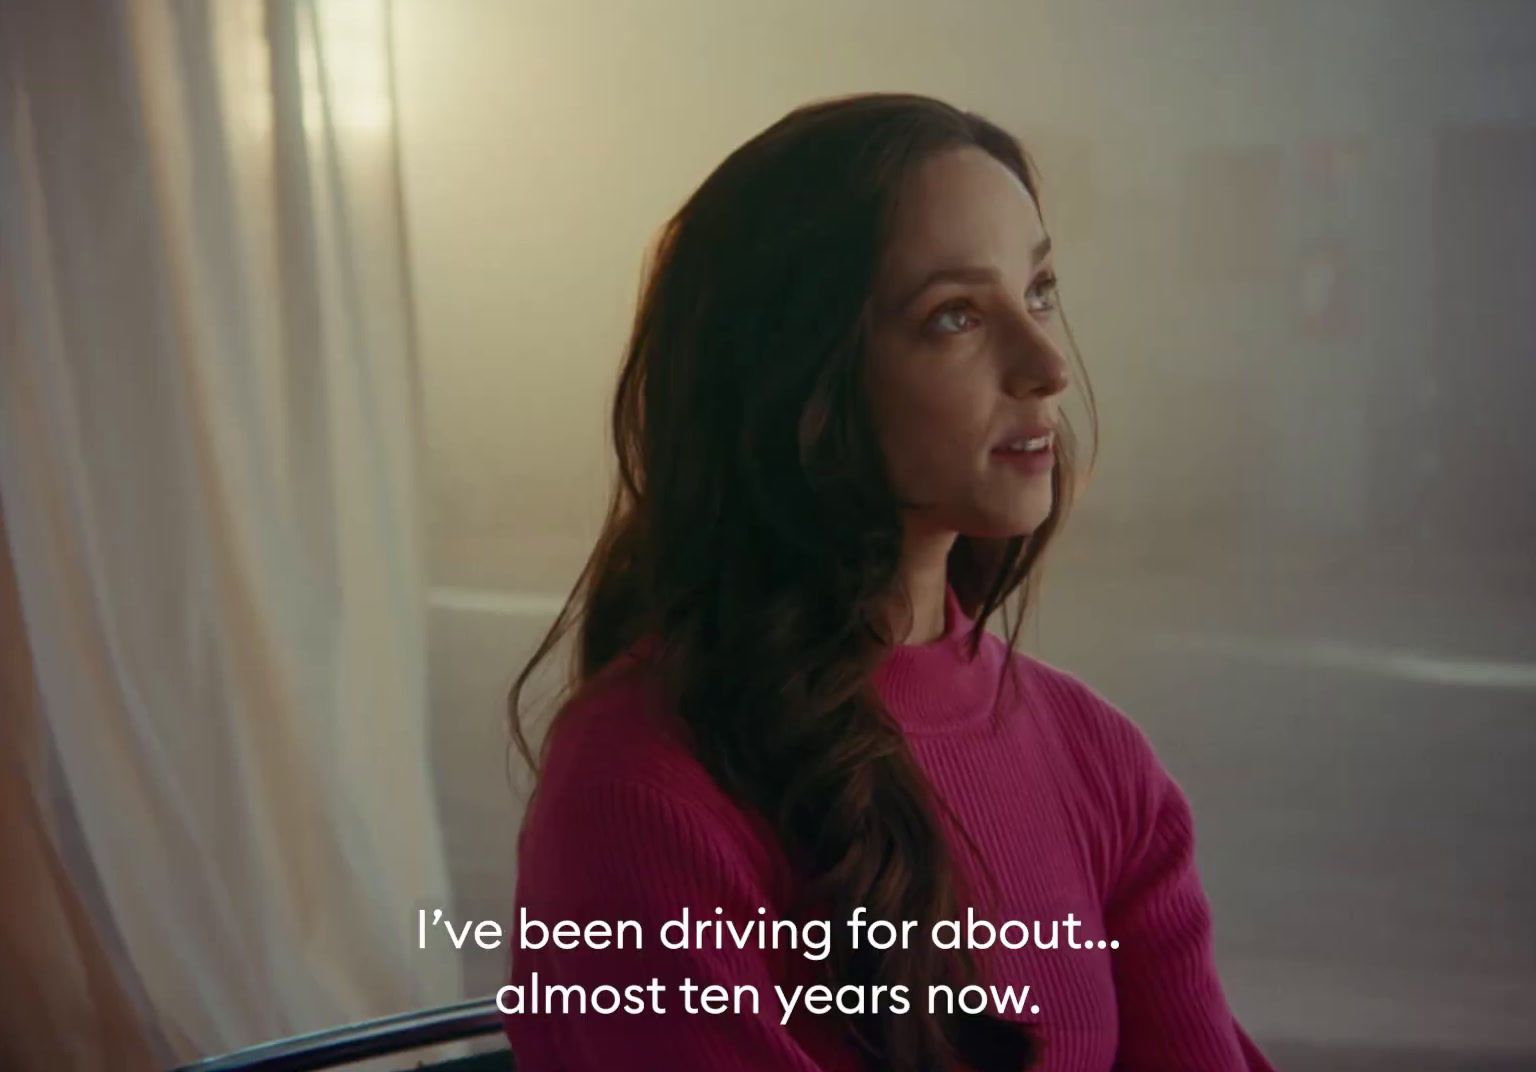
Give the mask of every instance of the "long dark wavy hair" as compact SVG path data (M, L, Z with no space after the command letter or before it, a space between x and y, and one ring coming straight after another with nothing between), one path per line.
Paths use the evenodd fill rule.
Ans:
M925 936L936 921L961 916L968 897L940 824L939 803L870 680L892 643L891 607L912 607L897 590L904 505L888 482L861 379L870 297L898 198L913 167L938 151L969 146L984 150L1018 175L1039 206L1037 171L1017 140L992 122L927 97L868 93L800 106L730 154L665 225L651 252L611 412L618 475L602 532L564 608L510 691L513 738L525 761L538 770L519 708L529 677L575 623L580 628L562 703L643 637L659 638L657 665L699 759L726 794L770 821L804 883L804 897L790 912L841 921L860 905L875 919L918 921ZM910 1014L848 1016L847 1035L877 1070L930 1072L955 1066L1020 1070L1036 1062L1041 1042L1023 1028L989 1016L926 1012L927 986L977 981L974 958L922 942L910 949L850 950L837 945L822 965L829 985L906 985L914 998ZM989 617L1001 607L1011 647L1038 588L1040 555L1063 522L1073 494L1076 442L1064 418L1058 429L1053 509L1034 533L1002 539L959 536L948 559L949 581L975 627L966 640L974 655Z

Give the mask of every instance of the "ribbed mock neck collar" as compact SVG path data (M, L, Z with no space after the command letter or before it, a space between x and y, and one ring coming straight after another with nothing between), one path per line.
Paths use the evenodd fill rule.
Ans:
M918 735L949 732L985 723L992 715L1000 666L993 646L985 636L975 659L969 657L967 639L975 623L964 611L951 584L945 587L945 626L942 635L927 643L895 645L875 673L875 684L895 720L906 732Z

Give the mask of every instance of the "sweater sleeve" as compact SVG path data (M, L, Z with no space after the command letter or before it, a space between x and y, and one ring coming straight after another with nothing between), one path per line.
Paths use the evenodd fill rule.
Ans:
M1197 870L1193 816L1184 792L1158 759L1143 731L1128 720L1122 724L1130 739L1129 777L1126 782L1125 855L1105 907L1107 937L1120 942L1112 960L1120 1017L1120 1037L1115 1072L1275 1072L1234 1017L1225 998L1214 961L1211 910Z
M661 926L687 909L693 920L774 921L772 903L729 828L708 811L646 784L600 784L550 803L523 838L519 861L518 915L513 922L513 984L569 987L645 987L657 980L663 1013L578 1011L502 1014L520 1072L610 1072L615 1069L694 1072L819 1072L819 1067L780 1021L775 957L804 955L747 947L668 949L661 942ZM547 923L633 920L640 925L642 948L523 949L518 934L523 913ZM680 988L685 979L701 987L715 985L734 995L741 986L757 991L759 1011L689 1014Z

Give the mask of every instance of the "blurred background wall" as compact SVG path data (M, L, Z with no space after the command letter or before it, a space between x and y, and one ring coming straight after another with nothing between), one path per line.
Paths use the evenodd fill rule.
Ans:
M791 108L812 98L877 88L928 92L1001 121L1022 137L1039 163L1067 309L1103 418L1098 469L1051 570L1030 650L1080 674L1145 727L1194 802L1223 975L1237 1014L1284 1068L1536 1068L1536 652L1536 432L1536 6L1516 0L1290 0L1282 2L731 2L579 3L436 0L396 4L397 97L427 425L432 741L451 869L462 913L508 916L518 810L505 765L503 690L567 593L596 533L607 485L606 406L635 300L642 253L657 228L728 151ZM493 989L505 965L496 954L467 962L471 992Z

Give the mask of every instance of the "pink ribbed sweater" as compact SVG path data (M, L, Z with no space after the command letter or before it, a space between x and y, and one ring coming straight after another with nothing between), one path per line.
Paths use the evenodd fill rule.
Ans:
M950 590L944 635L931 643L895 647L877 673L876 685L937 793L947 801L997 879L1004 901L982 915L993 922L1078 919L1074 941L1094 940L1094 949L1069 949L1065 925L1056 949L993 949L978 955L986 983L1029 987L1039 1014L1016 1015L1044 1037L1044 1072L1274 1072L1229 1011L1213 961L1211 915L1197 872L1190 806L1138 727L1073 676L1019 653L1021 688L997 689L1008 646L988 633L976 659L967 658L963 641L972 624ZM693 919L774 920L796 881L768 829L725 797L685 748L667 706L639 658L617 662L557 723L542 782L520 836L516 909L539 921L636 920L642 927L643 950L520 950L514 923L511 983L528 986L664 984L663 1013L506 1014L504 1024L521 1072L851 1072L860 1067L827 1018L797 1010L784 1028L772 984L810 981L803 950L665 949L657 938L662 925L688 908ZM760 1014L685 1015L676 987L685 977L699 984L753 985L762 997ZM951 830L958 867L979 874ZM1118 949L1097 949L1098 938L1119 941ZM913 1008L927 1000L914 989Z

